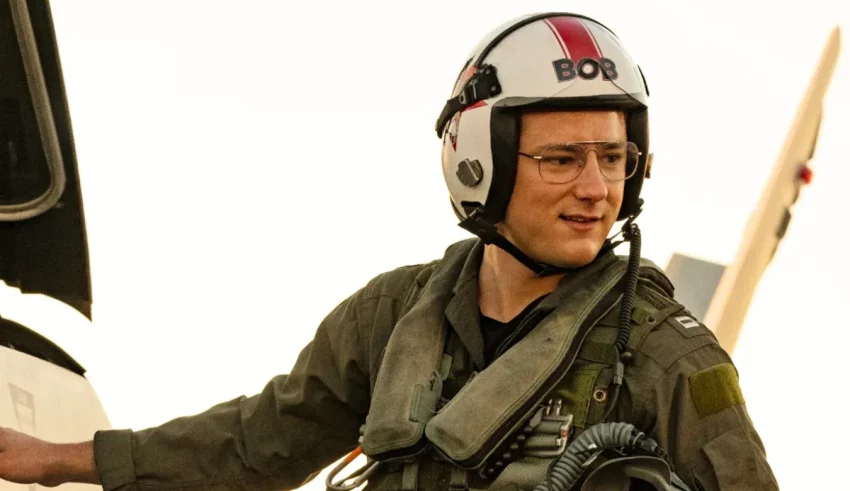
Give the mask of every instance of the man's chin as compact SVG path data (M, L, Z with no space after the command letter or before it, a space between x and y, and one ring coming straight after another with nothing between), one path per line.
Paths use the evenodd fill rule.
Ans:
M603 245L595 243L570 244L570 246L563 248L550 256L548 263L558 267L575 268L582 267L591 263L595 259Z

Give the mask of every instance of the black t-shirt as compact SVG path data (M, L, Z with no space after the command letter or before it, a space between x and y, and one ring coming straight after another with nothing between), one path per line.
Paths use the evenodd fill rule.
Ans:
M504 340L508 338L517 328L522 321L527 315L546 295L544 295L533 301L519 314L506 323L501 322L486 316L480 313L480 323L484 344L484 356L487 364L492 363L496 351Z

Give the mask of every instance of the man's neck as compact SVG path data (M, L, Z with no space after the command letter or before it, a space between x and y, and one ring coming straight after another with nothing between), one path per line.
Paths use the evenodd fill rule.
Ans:
M486 245L479 273L479 304L482 314L498 321L506 322L512 319L517 315L529 304L536 299L555 290L563 275L555 275L541 278L504 250L494 245Z

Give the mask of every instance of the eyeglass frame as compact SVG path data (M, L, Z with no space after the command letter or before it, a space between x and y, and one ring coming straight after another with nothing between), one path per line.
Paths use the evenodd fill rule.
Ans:
M541 152L552 146L566 147L570 145L580 145L583 150L580 160L580 170L573 178L567 181L554 183L543 178L541 165L543 161L544 155L532 155L518 150L516 154L536 160L538 163L538 173L543 180L549 184L566 184L572 182L578 178L584 170L586 163L586 158L587 152L592 150L597 152L597 166L598 164L598 146L588 147L584 145L589 144L603 144L618 143L627 145L631 144L638 148L637 154L638 162L635 166L631 174L620 180L613 180L609 178L599 169L604 178L610 182L625 182L636 174L639 166L640 157L644 154L634 142L619 140L596 140L592 141L577 141L560 144L550 144L546 145L542 148Z

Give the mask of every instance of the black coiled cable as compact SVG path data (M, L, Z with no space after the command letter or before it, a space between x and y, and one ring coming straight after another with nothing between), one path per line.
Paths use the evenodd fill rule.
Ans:
M627 346L630 339L631 331L630 319L631 319L639 273L641 244L641 235L637 224L629 222L624 229L624 239L630 241L630 250L625 289L620 311L619 316L619 326L617 338L615 344L618 354L622 354Z
M633 354L627 348L631 334L631 319L639 274L641 246L641 238L640 229L633 221L637 215L632 215L622 228L624 239L630 242L630 249L625 288L619 314L619 320L617 338L615 342L618 358L615 368L615 373L612 381L613 392L609 400L609 406L601 421L607 420L617 404L624 375L624 367L632 362Z
M568 491L575 485L586 470L585 465L589 458L595 453L604 450L624 447L629 448L639 447L651 451L657 448L657 444L629 423L618 422L614 423L601 423L593 426L584 431L568 446L560 457L550 469L547 480L537 485L533 491Z

